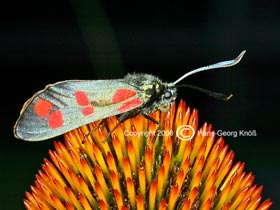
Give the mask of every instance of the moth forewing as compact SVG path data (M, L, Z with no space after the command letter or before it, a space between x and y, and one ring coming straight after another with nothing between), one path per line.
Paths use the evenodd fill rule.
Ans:
M142 101L138 99L139 95L133 86L129 85L123 80L68 80L46 86L46 88L33 95L24 105L20 114L20 116L14 127L14 135L18 138L30 141L38 141L54 137L93 121L106 118L110 116L117 115L135 108L142 105Z

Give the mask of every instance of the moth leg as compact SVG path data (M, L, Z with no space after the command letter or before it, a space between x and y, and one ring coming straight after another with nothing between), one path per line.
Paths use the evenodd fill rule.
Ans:
M152 117L148 115L144 114L143 115L144 117L149 120L157 124L158 125L161 123Z
M133 110L129 112L122 113L118 118L119 121L117 123L113 128L107 135L106 138L103 142L105 142L116 128L122 123L126 120L133 117L137 116L141 111L140 109L135 109L137 110Z
M104 119L102 119L101 122L98 123L98 125L96 125L93 129L89 131L90 132L86 134L83 139L82 142L83 144L85 142L89 135L91 135L93 132L94 131L100 126L105 123L106 120Z

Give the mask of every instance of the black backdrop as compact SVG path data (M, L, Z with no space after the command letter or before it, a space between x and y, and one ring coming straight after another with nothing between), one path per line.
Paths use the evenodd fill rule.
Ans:
M12 2L7 5L2 5L0 35L1 71L2 69L0 121L1 183L0 201L1 209L23 209L22 199L26 190L30 191L29 185L33 183L35 174L39 170L44 157L48 157L48 149L53 148L52 141L33 143L18 140L13 137L12 129L23 103L36 92L48 84L67 79L102 79L121 78L128 72L139 72L155 74L165 81L172 82L186 72L198 67L224 60L235 58L242 50L247 49L244 59L236 66L226 69L206 72L191 76L182 82L225 93L233 93L234 97L228 102L218 101L199 93L186 89L179 89L179 98L183 98L192 107L198 108L200 119L200 125L205 121L212 123L215 130L233 131L238 130L255 131L257 135L235 138L230 136L225 139L235 153L235 159L246 162L245 171L255 173L255 182L259 185L264 185L263 198L271 198L274 203L272 209L279 209L279 132L279 102L278 72L280 46L279 9L280 4L275 1L264 2L259 0L238 0L234 1L216 0L203 3L198 1L175 1L171 3L164 1L88 1L51 1L22 2L18 3Z

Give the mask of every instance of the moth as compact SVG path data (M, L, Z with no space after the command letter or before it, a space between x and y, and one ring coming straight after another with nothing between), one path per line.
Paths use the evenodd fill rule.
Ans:
M123 79L103 80L67 80L48 85L42 90L37 92L28 100L24 104L19 117L14 126L14 137L28 141L39 141L49 139L63 134L85 124L116 115L118 115L120 122L139 114L146 116L157 110L168 111L171 104L175 102L177 95L177 89L180 85L177 85L180 81L189 76L196 73L207 70L228 67L237 64L242 58L246 51L242 51L237 58L198 68L187 73L182 76L174 82L168 83L164 82L156 76L148 74L140 74L136 73L126 75ZM228 99L226 95L207 90L191 85L181 85L195 89L217 98Z

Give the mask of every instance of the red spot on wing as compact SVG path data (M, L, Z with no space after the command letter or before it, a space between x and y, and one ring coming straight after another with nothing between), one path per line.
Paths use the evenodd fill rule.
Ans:
M92 106L87 106L89 107L84 107L82 110L82 114L86 116L90 115L94 113L94 107Z
M83 91L76 91L75 94L77 104L81 106L87 106L89 104L89 100L87 94Z
M48 119L49 125L52 129L56 129L62 126L64 122L63 119L62 112L59 110L53 112L49 115Z
M37 102L34 105L34 109L36 114L40 117L46 117L49 113L53 106L54 105L50 102L46 100L39 98Z
M123 104L118 110L119 112L123 112L128 111L141 105L142 103L143 102L139 99L135 98L135 99L129 101Z
M124 101L124 100L129 98L135 95L136 93L136 91L128 89L118 89L115 93L112 98L112 102L115 103L122 101Z

